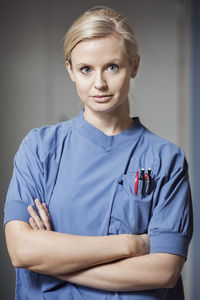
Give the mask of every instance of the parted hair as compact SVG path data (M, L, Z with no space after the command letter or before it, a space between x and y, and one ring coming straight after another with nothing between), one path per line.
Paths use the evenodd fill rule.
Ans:
M65 36L64 43L64 52L66 61L71 62L71 53L74 47L83 40L108 36L114 34L116 34L123 39L126 54L130 62L133 67L135 65L136 57L138 53L138 47L135 35L132 29L125 18L120 14L114 10L107 7L102 6L98 7L95 7L87 11L76 20L71 26Z

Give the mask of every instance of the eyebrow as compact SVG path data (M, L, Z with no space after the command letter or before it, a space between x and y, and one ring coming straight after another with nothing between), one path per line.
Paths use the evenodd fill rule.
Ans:
M84 63L80 63L75 66L77 67L88 66L92 66L90 64L86 63L82 62Z
M109 60L107 60L109 61L104 64L105 66L113 63L120 63L121 61L121 60L114 58ZM79 63L75 66L77 67L88 66L93 66L89 63L83 62Z

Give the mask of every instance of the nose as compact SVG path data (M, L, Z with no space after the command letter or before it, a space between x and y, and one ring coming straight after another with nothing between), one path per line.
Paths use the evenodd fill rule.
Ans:
M97 72L96 75L94 85L95 89L102 90L106 90L107 88L107 82L102 73L103 72L98 71L100 72Z

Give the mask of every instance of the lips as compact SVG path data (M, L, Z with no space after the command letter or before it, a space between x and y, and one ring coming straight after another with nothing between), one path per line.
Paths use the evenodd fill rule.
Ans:
M94 95L90 97L96 102L100 103L104 103L108 101L112 98L113 95Z

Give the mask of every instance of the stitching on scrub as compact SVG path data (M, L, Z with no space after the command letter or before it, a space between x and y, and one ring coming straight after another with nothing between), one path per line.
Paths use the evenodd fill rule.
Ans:
M71 135L72 131L72 126L71 121L68 125L68 128L62 128L65 126L63 126L58 129L63 130L67 129L66 130L66 131L64 135L63 136L63 141L69 136ZM47 156L44 159L45 162L47 158L50 154L50 156L55 154L55 151L54 153L56 146L57 148L58 143L59 142L55 143L54 144L54 145L44 153L45 155L43 156ZM67 122L60 123L57 125L63 124L63 125L68 122L70 121L65 121ZM60 143L60 138L59 141Z
M167 228L169 229L165 228L154 228L150 230L150 235L149 233L150 237L152 235L158 234L157 235L161 233L167 233L178 234L182 236L187 236L187 233L185 232L180 232Z

